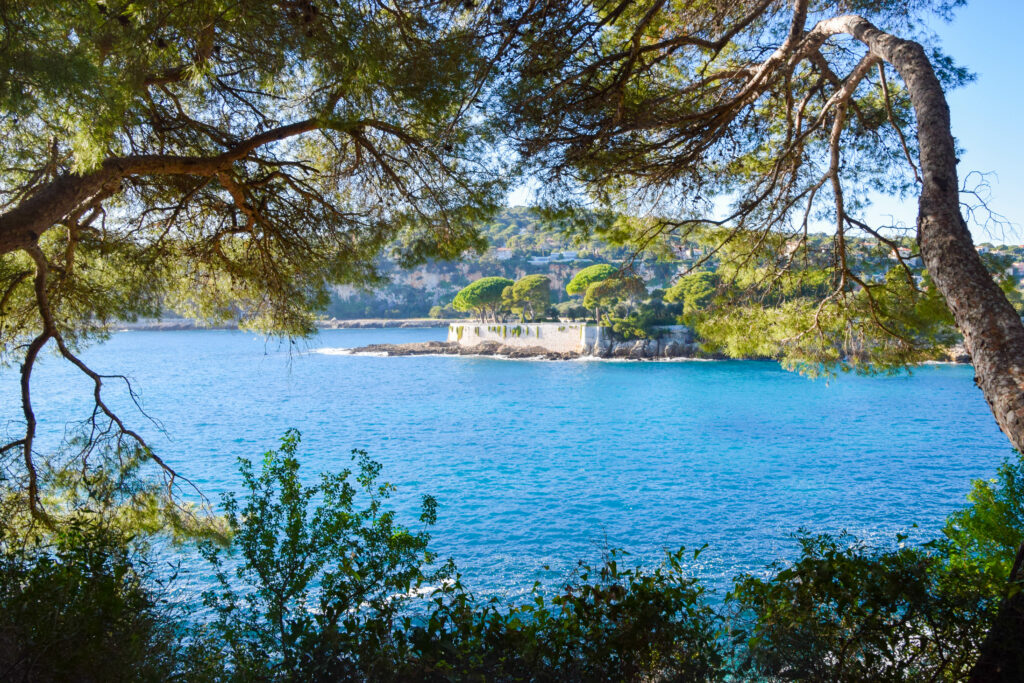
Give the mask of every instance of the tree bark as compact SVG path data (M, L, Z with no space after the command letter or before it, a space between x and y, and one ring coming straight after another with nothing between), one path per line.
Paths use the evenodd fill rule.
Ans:
M218 155L190 157L171 155L140 155L109 158L96 169L80 174L64 174L41 186L19 204L0 215L0 255L33 247L43 233L58 224L74 211L86 205L101 192L115 190L124 178L134 175L181 175L212 176L244 158L258 148L327 126L313 118L274 128L240 141L232 148ZM376 121L361 121L343 126L330 126L336 130L346 130L362 125L375 125Z
M950 309L961 332L975 369L975 381L983 393L1000 428L1018 450L1024 451L1024 324L981 261L960 211L956 150L951 130L949 110L941 85L921 44L887 35L859 16L844 16L822 22L810 32L824 34L847 33L867 45L871 52L892 65L906 84L916 114L922 181L917 227L917 238L925 265Z
M948 106L941 85L921 45L884 33L859 16L845 16L823 22L812 31L845 32L867 45L871 52L894 66L907 86L916 115L922 182L916 235L924 262L952 313L973 362L975 379L1000 427L1016 449L1024 452L1024 324L982 263L960 210L956 155ZM1024 591L1017 591L1004 601L986 639L969 681L1024 681ZM1010 577L1011 583L1018 581L1024 549L1022 545Z

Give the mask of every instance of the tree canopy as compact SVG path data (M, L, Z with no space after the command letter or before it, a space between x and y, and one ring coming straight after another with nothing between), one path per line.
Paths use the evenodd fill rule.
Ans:
M506 288L514 285L514 281L510 279L501 277L485 277L474 281L458 292L452 303L453 307L460 311L475 312L484 321L489 313L495 320L498 313L503 307L503 295Z
M664 300L673 303L682 303L684 307L684 314L691 314L708 305L714 296L718 280L716 274L708 271L702 271L688 274L682 277L664 293Z
M624 277L611 277L594 281L586 289L583 301L584 308L595 309L595 320L600 324L601 320L600 309L608 309L625 300L637 299L647 292L642 280L634 275Z
M386 247L407 265L432 256L455 257L468 248L484 248L475 226L491 212L502 186L479 112L488 94L480 90L493 58L487 15L444 2L335 0L317 3L256 1L187 3L61 2L46 5L18 0L3 5L0 60L0 364L22 363L25 430L1 448L22 450L30 475L36 422L31 403L31 372L42 348L50 345L95 382L98 411L90 433L142 441L105 406L100 389L103 379L78 359L77 347L105 332L112 321L157 315L168 308L205 321L237 320L245 327L288 335L311 333L315 313L326 304L328 284L371 285L376 279L375 258Z
M919 361L931 353L940 334L933 319L917 315L937 293L944 300L972 358L979 383L1000 426L1016 446L1024 447L1024 384L1016 379L1024 352L1024 326L978 256L961 209L957 158L944 91L970 79L971 75L939 51L925 25L930 17L949 17L958 0L890 0L883 2L799 0L645 2L598 5L582 0L562 0L559 12L546 12L523 38L526 56L502 92L509 111L507 130L534 174L551 213L602 212L614 218L607 231L640 248L672 249L673 240L703 238L708 259L730 257L762 286L729 288L739 316L748 305L765 312L746 321L748 336L767 335L783 326L791 332L777 338L773 355L794 366L885 370ZM824 223L834 232L824 294L762 302L761 295L806 266L818 271L807 234ZM907 250L908 230L868 222L864 210L874 192L919 197L915 240ZM893 254L896 278L864 279L848 236L865 235ZM890 323L890 315L907 323L925 322L924 330ZM967 205L967 218L988 215Z
M511 287L506 287L503 293L503 304L507 309L520 316L520 320L532 320L540 315L544 315L550 305L550 278L542 274L526 275L517 281Z
M584 268L575 275L566 286L567 293L571 295L577 295L584 294L589 286L596 282L607 279L615 275L619 271L616 267L609 264L597 264Z

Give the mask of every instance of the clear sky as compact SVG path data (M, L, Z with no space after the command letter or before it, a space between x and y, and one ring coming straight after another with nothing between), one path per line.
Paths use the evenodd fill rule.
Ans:
M989 206L1014 225L988 230L972 225L975 242L1024 244L1024 96L1024 76L1021 72L1021 58L1024 54L1024 0L968 0L968 5L959 10L951 23L936 21L934 26L945 52L977 75L974 82L947 94L951 110L953 134L964 151L959 167L961 180L971 171L990 173ZM883 197L878 199L869 216L888 224L890 215L898 222L912 226L916 216L916 201L900 202ZM521 187L509 196L512 205L529 203L529 192Z
M1024 77L1020 70L1020 59L1024 52L1024 38L1020 30L1024 22L1024 0L968 0L968 5L960 9L951 24L936 24L936 32L941 36L943 49L960 64L977 74L975 82L946 94L950 103L953 133L964 150L959 167L961 179L970 171L993 172L990 205L1014 224L1014 228L989 234L982 229L971 227L976 242L990 241L1024 244L1024 107ZM913 224L916 205L901 208L907 224Z

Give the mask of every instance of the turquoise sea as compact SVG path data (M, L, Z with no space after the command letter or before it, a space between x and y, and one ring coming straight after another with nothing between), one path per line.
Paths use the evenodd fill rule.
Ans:
M481 592L520 593L535 580L558 581L578 559L595 560L606 547L625 548L637 562L655 563L665 548L709 546L692 569L715 584L742 571L759 571L767 562L794 556L794 530L849 531L873 543L891 543L897 531L920 538L937 530L948 512L963 504L971 479L992 476L1001 460L1012 456L966 366L925 366L907 376L808 380L768 362L546 362L457 357L382 357L343 355L341 349L377 342L405 342L444 338L442 329L327 330L306 343L282 344L235 331L123 332L83 354L97 370L129 374L148 412L162 421L163 433L132 409L123 390L111 384L112 400L169 463L198 484L212 499L237 485L236 457L258 457L290 426L301 429L304 474L347 467L351 448L364 448L385 465L384 476L399 486L396 504L410 515L421 493L434 494L442 507L432 546L443 556L453 556L470 586ZM67 364L49 357L35 374L35 402L48 448L58 441L69 421L86 418L90 405L90 384ZM16 368L0 372L1 426L17 431L20 416Z

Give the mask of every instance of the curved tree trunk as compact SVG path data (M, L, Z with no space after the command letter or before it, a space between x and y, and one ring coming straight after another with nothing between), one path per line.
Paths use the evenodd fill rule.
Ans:
M907 86L917 118L921 170L923 182L917 222L917 238L923 260L962 333L975 370L975 382L982 391L1000 428L1016 448L1024 453L1024 324L982 263L960 211L956 155L948 107L942 88L921 45L884 33L860 17L847 16L823 22L814 30L848 33L868 46L871 52L894 66ZM1024 681L1024 590L1006 598L991 629L969 680L973 681ZM1022 544L1009 581L1019 581L1024 548Z
M917 222L917 237L924 263L946 301L962 334L975 369L976 383L982 391L1001 429L1017 449L1024 452L1024 324L981 261L960 211L956 152L950 124L949 109L940 83L921 45L882 32L865 19L853 15L824 21L813 30L825 33L848 33L868 46L871 52L892 65L906 84L917 116L921 171L923 182Z

